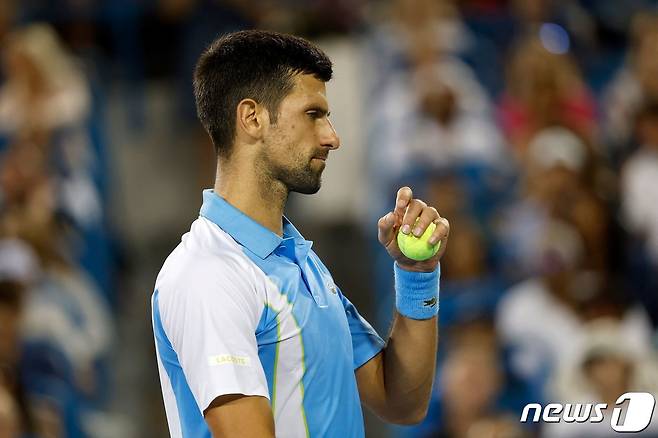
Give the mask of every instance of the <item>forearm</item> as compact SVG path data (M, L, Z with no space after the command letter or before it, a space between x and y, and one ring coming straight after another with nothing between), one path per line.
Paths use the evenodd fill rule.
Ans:
M397 311L383 358L383 377L388 410L412 422L419 421L424 417L429 402L435 370L438 334L437 318L440 270L438 266L431 272L411 272L409 267L402 267L396 263L395 270L396 305Z
M397 422L408 422L415 423L420 421L424 418L430 398L435 372L438 335L437 316L424 320L415 320L396 314L387 345L383 355L383 377L388 410L394 417L398 416Z

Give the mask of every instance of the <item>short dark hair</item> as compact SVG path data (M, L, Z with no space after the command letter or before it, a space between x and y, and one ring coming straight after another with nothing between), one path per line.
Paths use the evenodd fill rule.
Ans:
M327 83L332 77L332 63L325 53L313 44L303 38L269 31L247 30L224 35L213 42L199 58L194 73L194 92L198 117L211 138L218 156L228 156L235 137L235 108L242 99L250 98L265 106L270 114L271 122L276 123L279 105L283 99L294 87L293 79L294 74L310 74Z

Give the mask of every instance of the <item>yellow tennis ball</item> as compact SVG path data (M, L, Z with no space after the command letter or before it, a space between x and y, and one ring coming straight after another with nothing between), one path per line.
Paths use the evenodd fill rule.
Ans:
M419 261L427 260L436 254L439 250L441 245L440 241L433 245L428 242L436 227L436 223L431 223L420 237L415 237L412 233L406 234L398 231L397 240L398 246L403 254L407 257L414 260Z

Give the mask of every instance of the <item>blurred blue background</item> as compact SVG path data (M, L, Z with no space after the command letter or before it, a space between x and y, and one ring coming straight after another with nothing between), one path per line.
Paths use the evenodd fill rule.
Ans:
M396 188L406 184L451 221L451 238L442 265L439 366L430 411L422 425L390 428L368 413L366 421L368 437L602 437L610 433L609 425L549 424L529 426L518 423L523 406L531 402L604 402L612 405L624 391L658 392L657 342L658 306L658 2L645 0L316 0L2 0L0 14L0 438L125 437L168 436L153 347L149 300L158 269L199 211L202 188L213 186L214 152L195 115L190 76L202 48L221 33L258 27L297 34L315 41L334 60L335 77L328 86L332 118L344 145L328 163L322 190L315 196L292 195L287 213L331 269L341 288L384 336L393 312L392 263L376 239L376 220L393 207ZM643 434L658 437L658 419Z

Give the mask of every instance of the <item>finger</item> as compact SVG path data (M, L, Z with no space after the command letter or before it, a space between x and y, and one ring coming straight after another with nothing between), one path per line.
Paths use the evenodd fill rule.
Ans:
M436 219L440 217L437 211L434 207L427 207L427 206L423 208L417 221L413 226L412 230L412 234L417 237L420 237L426 230L429 225Z
M378 239L382 244L386 245L394 238L395 232L395 223L396 225L395 215L391 212L390 212L378 220Z
M398 190L396 198L396 204L394 209L394 213L400 217L404 215L405 210L409 204L413 197L413 194L411 188L404 186Z
M423 201L416 199L412 199L409 204L403 218L401 227L401 231L405 234L409 234L414 226L416 220L421 214L426 205Z
M444 241L449 235L450 227L449 222L446 218L438 217L434 221L436 228L428 240L431 245L434 245L440 241Z

